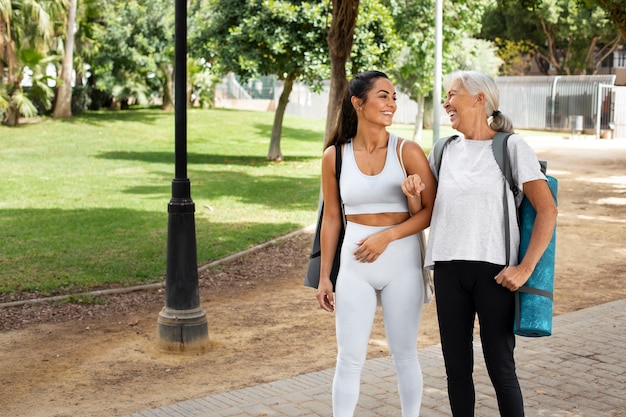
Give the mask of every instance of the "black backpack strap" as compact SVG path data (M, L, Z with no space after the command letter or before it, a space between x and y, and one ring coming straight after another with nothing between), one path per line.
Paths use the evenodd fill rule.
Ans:
M338 191L339 189L339 184L341 172L342 164L342 145L340 144L335 144L336 154L336 161L335 166L336 172L336 176L338 187ZM340 192L338 196L341 196Z
M335 167L339 201L341 214L342 216L344 228L346 224L346 220L344 207L341 196L340 187L340 180L342 165L342 156L343 144L335 144L336 152L336 160Z

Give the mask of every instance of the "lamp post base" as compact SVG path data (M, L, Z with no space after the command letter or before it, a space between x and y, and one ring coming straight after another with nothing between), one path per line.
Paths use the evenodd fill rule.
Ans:
M209 345L208 328L208 323L206 318L206 314L200 307L188 310L176 310L165 307L159 314L157 330L157 344L160 349L173 352L190 352L205 351Z

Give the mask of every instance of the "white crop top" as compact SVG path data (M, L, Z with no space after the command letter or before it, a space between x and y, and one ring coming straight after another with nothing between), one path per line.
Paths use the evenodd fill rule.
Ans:
M345 143L344 149L340 181L341 196L344 206L345 215L356 214L373 214L389 212L408 212L407 198L402 191L401 185L405 177L396 151L398 138L395 134L390 133L385 164L381 172L375 175L365 175L359 169L355 159L352 142Z

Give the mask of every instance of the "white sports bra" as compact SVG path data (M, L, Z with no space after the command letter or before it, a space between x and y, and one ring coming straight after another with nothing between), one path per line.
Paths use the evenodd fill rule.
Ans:
M342 163L340 182L341 197L344 205L345 214L373 214L389 212L408 212L407 198L402 191L401 185L405 178L405 174L400 164L396 150L398 141L396 134L390 133L385 164L381 172L375 175L365 175L359 169L355 159L352 141L344 145L344 155Z

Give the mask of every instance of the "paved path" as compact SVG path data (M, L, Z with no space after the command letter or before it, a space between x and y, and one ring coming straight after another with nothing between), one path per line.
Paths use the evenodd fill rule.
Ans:
M607 417L626 416L626 299L554 317L552 336L538 339L518 338L516 353L518 372L525 399L527 417ZM327 369L265 384L137 412L125 417L256 417L295 416L309 417L320 416L328 417L332 415L330 389L334 369ZM395 374L389 357L367 360L362 376L362 389L355 417L401 417ZM440 344L419 350L425 383L421 417L450 417L446 391L446 383ZM476 417L499 417L493 391L487 376L482 356L476 354L475 377L477 398ZM480 352L480 342L475 342L475 351Z

